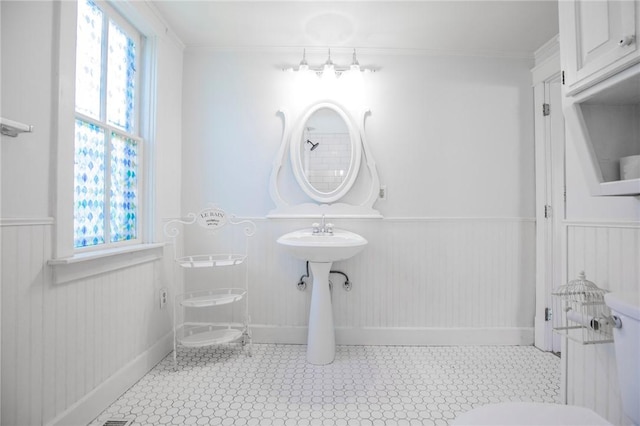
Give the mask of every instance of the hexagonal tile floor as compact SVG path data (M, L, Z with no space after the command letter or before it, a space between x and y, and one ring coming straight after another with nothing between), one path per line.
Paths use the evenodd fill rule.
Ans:
M446 425L459 414L484 404L513 401L558 402L560 385L559 358L530 346L453 346L449 347L355 346L338 346L334 363L324 366L306 364L305 345L253 344L253 356L249 357L238 345L178 350L179 369L174 372L172 355L167 357L93 421L90 426L103 425L107 419L130 418L134 425L370 425Z

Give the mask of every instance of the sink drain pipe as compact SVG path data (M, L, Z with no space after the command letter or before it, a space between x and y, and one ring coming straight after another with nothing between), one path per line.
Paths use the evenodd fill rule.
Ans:
M306 283L304 279L310 277L309 270L309 263L307 260L306 265L306 274L301 276L297 285L298 290L303 291L306 289ZM345 291L349 291L352 289L352 285L347 274L341 271L335 270L331 270L329 274L339 274L345 277L345 281L343 287Z

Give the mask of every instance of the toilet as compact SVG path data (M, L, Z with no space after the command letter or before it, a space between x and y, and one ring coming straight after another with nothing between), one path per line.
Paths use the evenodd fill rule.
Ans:
M619 319L620 328L613 328L615 353L624 414L629 418L634 425L640 425L640 405L638 399L640 392L640 293L606 293L605 302L611 311L612 317ZM508 402L483 406L464 413L457 417L452 424L460 426L467 425L610 425L609 422L591 410L583 407L556 404L517 402Z

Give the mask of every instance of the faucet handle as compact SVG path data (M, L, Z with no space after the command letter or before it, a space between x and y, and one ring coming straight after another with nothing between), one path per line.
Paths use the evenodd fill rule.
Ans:
M313 224L312 222L313 233L316 234L320 232L320 224L316 222L314 222Z
M331 234L333 234L334 223L327 223L325 227L325 232Z

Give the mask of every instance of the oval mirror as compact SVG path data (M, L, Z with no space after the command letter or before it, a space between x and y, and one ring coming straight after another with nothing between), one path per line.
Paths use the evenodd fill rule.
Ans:
M313 199L320 202L329 203L338 200L348 192L357 177L361 155L359 137L351 118L343 109L332 103L325 102L312 106L302 117L292 133L290 144L291 162L297 180L302 189Z

